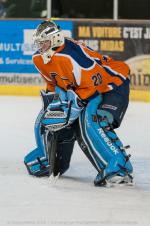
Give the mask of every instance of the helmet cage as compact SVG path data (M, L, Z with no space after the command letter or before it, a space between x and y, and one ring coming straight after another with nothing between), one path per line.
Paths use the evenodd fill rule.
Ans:
M41 23L35 31L33 35L33 37L34 43L37 48L40 52L42 52L42 48L45 43L45 42L50 41L49 49L53 50L53 48L58 47L64 44L64 37L62 32L60 28L53 22L47 21L45 21Z

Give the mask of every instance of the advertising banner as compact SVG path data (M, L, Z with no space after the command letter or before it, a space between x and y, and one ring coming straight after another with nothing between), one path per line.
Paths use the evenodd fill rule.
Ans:
M60 25L66 37L72 37L77 40L85 42L88 46L104 55L108 55L117 60L124 60L129 64L131 71L130 75L131 85L131 99L135 100L150 101L150 22L130 21L121 21L83 20L62 20L58 19L56 24ZM0 94L32 95L36 95L39 94L39 90L44 86L43 80L32 63L32 55L35 50L32 40L33 31L41 21L40 19L29 20L25 20L0 20L0 90Z
M130 67L131 71L130 75L131 83L131 91L132 89L131 95L132 99L150 101L150 23L140 22L132 21L134 22L123 22L103 21L94 20L92 21L76 21L74 24L74 38L78 40L84 41L88 46L104 55L108 55L115 59L122 60L126 61Z

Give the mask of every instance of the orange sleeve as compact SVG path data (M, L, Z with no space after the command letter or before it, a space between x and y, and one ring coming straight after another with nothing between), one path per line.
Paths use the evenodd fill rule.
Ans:
M86 47L84 47L85 51L89 54L90 57L97 58L99 59L102 66L107 66L116 72L120 74L124 75L124 77L128 77L130 72L130 69L128 65L123 61L114 60L114 59L106 55L102 55L97 52L90 49Z
M108 56L102 55L98 53L97 54L97 55L99 58L101 62L102 67L103 66L107 66L109 67L116 72L118 72L120 74L125 75L123 76L127 77L129 76L129 72L130 70L128 65L123 61L114 60L114 59Z
M41 60L40 56L35 56L31 59L33 59L33 62L36 68L41 75L44 80L46 83L46 90L52 92L56 91L55 90L55 85L53 80L51 79L50 78L46 71L44 69L42 63L41 65Z
M122 61L113 60L112 58L105 56L107 57L103 56L102 57L102 61L101 59L102 65L103 66L107 66L109 67L116 72L123 75L127 78L129 76L130 70L129 66L124 62Z

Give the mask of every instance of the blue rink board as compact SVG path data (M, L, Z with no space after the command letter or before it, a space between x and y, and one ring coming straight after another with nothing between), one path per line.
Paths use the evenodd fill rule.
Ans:
M41 21L42 20L0 20L0 69L0 73L37 73L37 71L34 66L32 62L32 54L34 53L35 49L34 45L32 43L32 35L34 30ZM71 21L69 21L57 20L56 23L68 34L72 35L72 28L73 26Z

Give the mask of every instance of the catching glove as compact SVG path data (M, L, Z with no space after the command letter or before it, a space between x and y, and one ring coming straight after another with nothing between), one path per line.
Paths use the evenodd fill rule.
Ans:
M59 92L59 95L55 95L55 96L52 102L48 106L43 119L42 122L49 130L53 131L57 131L68 126L74 122L79 116L81 112L85 105L84 105L82 101L78 96L73 90L69 90L66 92L63 90L59 88L57 88L57 92Z

